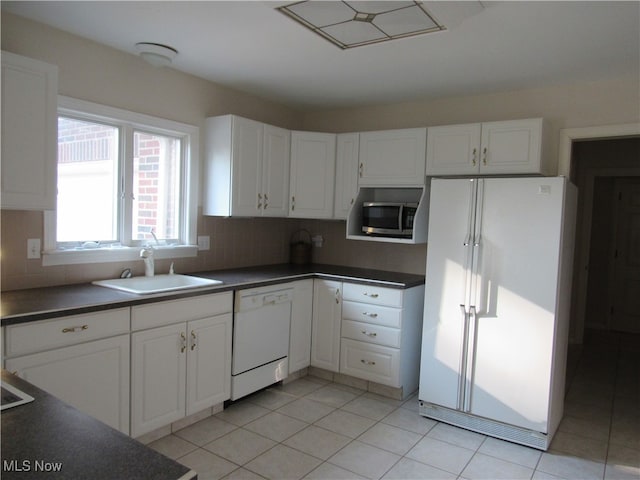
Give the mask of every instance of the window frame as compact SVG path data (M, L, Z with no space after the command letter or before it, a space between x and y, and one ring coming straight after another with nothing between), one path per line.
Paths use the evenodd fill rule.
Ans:
M180 241L179 245L153 245L155 259L169 258L192 257L197 255L197 219L199 176L199 128L195 126L86 101L59 95L57 115L112 125L120 128L120 155L128 159L120 164L132 162L134 131L164 135L181 139L182 149L181 187L182 191ZM115 262L139 260L140 241L131 239L131 228L125 226L132 212L127 212L127 201L120 206L118 215L120 240L122 246L107 245L96 248L60 248L56 236L56 225L57 217L55 209L44 212L44 243L43 266L92 263ZM121 172L125 192L132 192L133 180L127 172Z

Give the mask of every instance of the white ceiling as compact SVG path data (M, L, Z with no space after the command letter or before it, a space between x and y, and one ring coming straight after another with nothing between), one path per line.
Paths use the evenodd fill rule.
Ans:
M555 2L474 2L480 11L456 24L439 18L449 30L346 50L340 49L281 13L274 8L288 2L251 1L126 1L122 2L82 1L58 2L2 1L2 9L134 54L136 42L152 42L170 45L179 52L173 63L173 68L297 108L306 109L391 103L446 96L483 93L606 78L606 76L640 72L640 2L585 1ZM446 18L450 10L464 5L453 2L424 2L425 8Z

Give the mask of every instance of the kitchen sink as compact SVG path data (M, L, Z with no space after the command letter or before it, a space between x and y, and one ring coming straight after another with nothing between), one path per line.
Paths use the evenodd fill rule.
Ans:
M176 274L164 274L151 277L145 276L94 281L93 284L126 292L138 294L149 294L166 292L210 286L222 284L223 282L219 280Z

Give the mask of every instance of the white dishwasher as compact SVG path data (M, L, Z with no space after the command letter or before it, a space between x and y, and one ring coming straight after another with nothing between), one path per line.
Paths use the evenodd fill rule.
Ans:
M232 359L231 400L236 400L285 378L288 374L288 362L289 338L293 292L293 288L285 288L281 285L236 291L234 315Z

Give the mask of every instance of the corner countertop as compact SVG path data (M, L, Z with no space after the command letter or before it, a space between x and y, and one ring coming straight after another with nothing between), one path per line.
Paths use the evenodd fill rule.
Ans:
M214 286L160 294L144 295L132 294L90 284L82 284L37 288L2 292L0 299L1 325L9 325L97 311L189 297L268 285L309 278L321 278L382 286L390 288L405 289L424 284L426 278L422 275L322 264L293 265L289 264L272 265L190 273L190 275L221 280L223 284Z
M5 410L1 412L2 458L2 479L56 479L89 478L97 480L106 479L125 479L184 480L197 478L197 474L193 471L99 421L79 411L62 401L27 382L3 370L2 382L7 383L34 397L34 401ZM46 471L48 467L59 471Z

